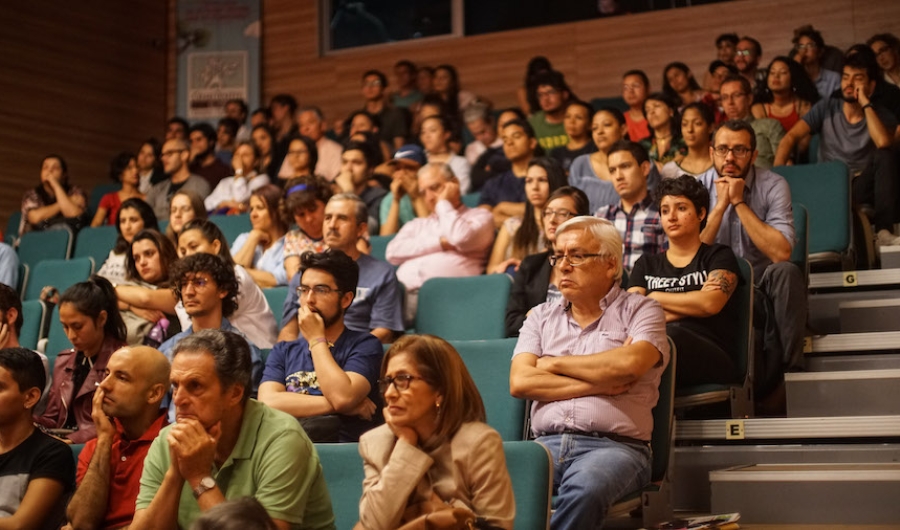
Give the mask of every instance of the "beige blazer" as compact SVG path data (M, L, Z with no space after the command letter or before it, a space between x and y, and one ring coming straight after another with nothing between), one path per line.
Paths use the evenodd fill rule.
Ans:
M360 505L360 527L369 530L393 530L400 526L400 521L406 506L430 499L432 491L450 505L467 507L493 525L512 530L515 513L514 494L506 466L502 442L498 433L486 424L479 422L464 423L450 441L429 452L397 439L388 426L383 425L364 434L360 439L359 450L364 462L365 477Z

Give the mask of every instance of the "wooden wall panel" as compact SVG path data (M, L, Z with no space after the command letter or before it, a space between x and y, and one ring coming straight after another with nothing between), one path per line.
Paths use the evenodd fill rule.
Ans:
M404 57L429 66L446 62L456 65L465 88L493 100L499 107L515 104L515 90L522 82L526 62L534 55L545 55L565 74L575 93L584 98L619 95L621 73L631 68L642 68L649 74L654 88L660 89L662 69L668 62L680 60L689 64L699 79L715 55L714 38L721 33L729 31L756 36L764 48L763 63L789 50L793 27L810 22L823 33L827 43L842 47L864 40L875 32L890 31L900 35L900 1L887 0L739 0L731 2L461 38L445 38L416 42L404 42L364 49L346 50L320 57L318 28L320 15L317 0L263 0L263 93L266 98L283 91L295 95L302 104L319 104L331 120L360 107L359 78L364 70L375 67L389 73L394 62Z
M167 82L165 56L167 3L156 0L103 1L86 3L53 0L44 2L0 2L0 20L4 20L3 52L0 56L0 199L0 218L4 227L10 212L19 209L23 192L39 182L39 164L46 154L59 153L67 160L72 181L89 190L97 183L106 182L109 161L116 152L123 150L136 151L144 137L162 134L166 114Z

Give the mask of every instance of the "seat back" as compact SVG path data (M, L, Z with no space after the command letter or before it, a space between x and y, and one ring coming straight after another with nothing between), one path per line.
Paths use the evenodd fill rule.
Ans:
M63 351L72 348L72 345L65 333L59 318L59 307L55 306L50 317L48 334L47 339L47 344L44 352L48 359L51 372L55 364L55 360L58 354Z
M285 300L289 294L287 286L280 286L276 287L268 288L262 290L271 310L275 317L276 323L279 329L281 328L282 311Z
M531 441L505 441L503 444L507 467L513 487L516 505L514 528L539 530L548 528L549 522L552 487L552 463L549 451L539 443Z
M37 263L31 271L29 280L25 290L24 300L34 300L39 299L42 289L46 286L53 286L61 293L76 283L85 281L93 274L94 264L92 258L74 258L70 260L49 259Z
M790 187L793 201L803 204L808 209L809 223L808 251L812 261L830 260L835 261L852 250L852 219L850 183L847 166L841 162L834 161L825 163L791 166L781 166L772 169L786 179Z
M675 369L677 354L675 345L671 338L667 337L670 349L670 360L661 377L659 385L659 396L658 401L652 412L653 418L653 427L651 443L653 457L651 475L651 482L658 482L664 479L668 472L674 439L674 403Z
M461 198L462 203L466 206L470 208L474 208L478 207L480 200L481 196L481 192L474 192L463 195Z
M615 108L623 112L627 111L629 107L622 97L619 96L615 97L593 98L590 102L595 112L606 107Z
M437 335L447 340L480 340L505 338L505 313L511 285L510 279L505 273L459 278L435 278L427 280L419 291L416 319L416 332Z
M13 246L18 236L22 214L20 209L15 211L11 212L7 222L6 229L4 235L4 241Z
M238 236L245 232L249 232L252 228L249 218L249 214L241 214L237 215L214 215L209 217L209 220L218 226L227 240L230 248Z
M50 230L28 232L20 238L18 250L20 262L30 266L34 275L34 268L37 263L48 259L65 260L71 255L71 248L74 237L70 229L64 225Z
M111 192L119 191L122 187L121 183L105 183L96 185L91 191L88 202L88 209L92 214L96 212L98 208L103 196Z
M386 249L388 244L396 235L388 235L386 236L370 236L371 252L371 256L382 261L386 261Z
M752 341L753 327L753 305L754 285L753 269L748 261L736 256L740 270L741 279L733 295L736 300L738 327L732 352L733 360L742 380L746 382L748 379L752 379L753 361Z
M28 284L28 280L30 275L30 268L27 264L19 262L19 269L18 280L16 290L19 294L21 298L22 297Z
M38 344L42 330L43 330L46 316L46 306L40 300L25 300L22 304L23 325L18 338L21 346L28 349L35 350Z
M359 454L358 443L337 443L335 444L315 444L316 448L330 495L335 517L335 527L340 530L351 530L359 519L359 506L362 495L362 485L364 477L363 461Z
M92 257L98 268L102 265L115 245L118 235L116 227L111 225L106 225L98 227L82 229L77 235L73 257L77 258Z
M790 261L798 266L803 274L808 284L809 272L809 260L808 239L809 235L808 214L807 208L802 204L794 201L792 204L794 228L796 240L791 254Z
M476 341L456 341L450 342L459 353L474 381L484 402L488 424L499 432L504 441L518 441L523 439L526 410L525 401L514 397L510 393L509 381L511 357L517 340L513 338Z

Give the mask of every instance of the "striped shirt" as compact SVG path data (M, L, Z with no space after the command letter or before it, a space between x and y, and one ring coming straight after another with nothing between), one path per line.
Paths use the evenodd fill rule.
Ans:
M648 193L644 200L634 205L630 213L625 212L620 201L617 205L602 206L594 216L612 221L623 240L623 264L629 270L633 267L639 257L644 254L652 255L664 252L668 247L668 241L661 224L660 215L655 203Z
M599 319L582 329L567 309L568 303L565 299L555 302L546 302L532 309L521 330L514 354L530 353L539 356L589 355L622 346L627 337L632 337L634 343L646 340L662 354L662 362L645 373L628 392L616 396L594 395L552 402L533 402L531 412L533 433L557 433L565 431L605 432L650 441L653 425L652 410L658 399L658 388L662 372L670 359L663 310L657 302L646 297L624 291L618 285L614 285L600 303L603 313Z

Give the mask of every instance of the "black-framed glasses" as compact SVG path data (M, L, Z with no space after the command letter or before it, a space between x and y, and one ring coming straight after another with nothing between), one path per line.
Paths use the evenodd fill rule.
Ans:
M601 257L605 254L597 253L575 253L573 254L553 254L548 257L551 267L556 267L564 257L567 262L574 267L582 266L589 258Z
M752 51L750 50L736 50L735 54L737 55L735 56L742 56L746 57L750 55L751 55Z
M731 148L724 145L714 146L713 150L716 155L723 158L726 157L729 152L733 153L735 157L740 158L744 158L750 155L752 151L752 149L746 146L738 145Z
M412 380L424 380L424 378L408 374L399 374L399 375L391 377L390 376L377 380L379 391L384 395L392 383L398 391L403 391L408 389Z
M328 286L324 285L317 285L312 287L308 286L301 286L297 288L298 295L303 296L308 296L311 292L316 294L318 296L326 296L332 293L341 292L337 289L334 289Z
M553 210L547 209L543 211L543 215L544 219L551 219L555 221L559 221L560 220L565 221L575 216L575 214L566 210Z

